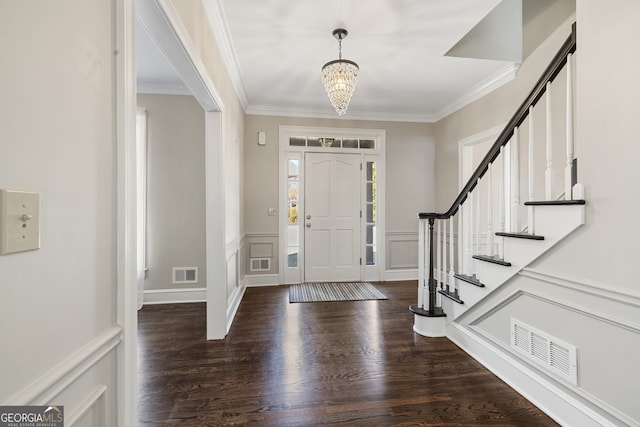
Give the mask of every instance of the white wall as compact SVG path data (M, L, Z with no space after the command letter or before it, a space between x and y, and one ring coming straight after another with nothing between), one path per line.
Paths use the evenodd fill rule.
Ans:
M586 224L544 255L497 292L469 311L458 321L457 337L463 345L521 392L535 401L551 389L557 392L556 399L537 401L564 425L640 425L640 412L636 398L640 393L640 371L634 357L640 350L640 287L634 279L633 267L637 257L636 242L640 233L634 225L640 214L640 203L635 196L634 186L640 179L637 161L640 155L636 125L640 110L637 77L640 72L640 61L635 53L640 35L637 21L640 17L640 3L634 0L599 1L595 0L578 0L576 13L578 45L576 56L576 151L578 159L578 180L585 185L587 205ZM442 209L453 200L457 178L457 140L507 121L571 30L567 21L533 52L521 67L516 80L436 124L437 156L438 206ZM509 348L509 318L516 318L567 343L578 346L578 384L573 385L523 359ZM566 407L572 407L590 420L567 417ZM509 370L511 364L521 372L530 372L531 383ZM558 158L555 168L561 168L564 158ZM571 403L562 410L562 399ZM544 393L538 388L540 383L546 384Z
M138 94L138 106L146 108L148 121L147 132L148 143L147 158L147 261L148 273L145 282L145 290L169 289L204 288L206 284L205 241L205 126L203 109L192 96L172 95L152 95ZM198 284L173 284L172 267L198 267Z
M278 216L268 216L268 208L275 207L281 215L278 197L278 138L280 125L341 128L386 129L386 238L387 252L386 268L417 268L417 213L434 210L434 168L435 148L431 124L425 123L338 120L248 115L245 127L245 192L244 199L245 211L244 222L249 242L268 243L274 248L271 273L278 273ZM265 146L257 146L257 134L261 131L266 132L267 142Z
M117 417L116 371L117 367L116 349L120 342L120 329L116 324L116 230L115 55L115 1L89 0L70 0L63 2L31 2L8 0L0 3L0 50L2 57L0 112L0 187L38 191L41 198L41 250L0 256L0 364L0 404L64 404L67 421L71 421L83 403L89 404L89 416L101 420L94 425L107 425Z

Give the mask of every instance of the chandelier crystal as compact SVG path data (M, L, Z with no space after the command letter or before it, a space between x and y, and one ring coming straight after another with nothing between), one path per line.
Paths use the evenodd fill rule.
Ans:
M330 101L339 116L344 115L348 109L351 98L358 81L359 66L354 62L349 60L342 59L341 43L348 33L345 29L335 29L332 34L338 40L339 46L339 59L328 62L322 67L322 80Z

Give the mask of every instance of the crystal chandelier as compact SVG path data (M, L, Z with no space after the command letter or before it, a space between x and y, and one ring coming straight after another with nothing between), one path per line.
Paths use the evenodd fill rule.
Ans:
M340 116L344 115L348 109L349 103L358 81L359 66L354 62L349 60L342 59L341 43L348 33L346 29L335 29L332 34L338 40L339 46L339 59L328 62L322 67L322 80L330 101L332 105Z

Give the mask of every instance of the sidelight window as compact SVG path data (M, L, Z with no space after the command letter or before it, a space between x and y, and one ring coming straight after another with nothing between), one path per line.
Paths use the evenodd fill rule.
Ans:
M287 166L287 263L288 267L298 267L299 239L299 159L288 159Z
M365 244L365 255L366 265L376 265L376 254L377 250L376 233L377 211L377 198L376 165L376 161L368 161L366 164L366 170L365 185L366 199L365 203L366 209L365 222L365 231L366 235Z

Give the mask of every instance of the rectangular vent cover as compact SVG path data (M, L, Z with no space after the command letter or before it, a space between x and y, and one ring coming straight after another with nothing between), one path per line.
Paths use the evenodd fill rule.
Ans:
M269 271L270 269L270 263L271 259L269 258L251 258L250 267L250 271Z
M572 384L577 385L577 351L575 346L566 343L558 339L536 329L518 320L511 318L511 347L527 358L543 366L552 372L571 382Z
M198 267L173 267L173 284L181 284L198 283Z

